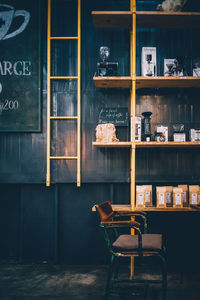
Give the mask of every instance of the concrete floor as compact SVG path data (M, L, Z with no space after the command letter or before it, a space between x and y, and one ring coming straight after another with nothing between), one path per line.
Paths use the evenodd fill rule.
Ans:
M107 266L71 266L65 265L39 264L0 263L0 300L102 300L103 290L104 290ZM167 300L200 300L200 285L199 283L200 273L196 272L188 271L181 274L176 272L168 271L168 295ZM140 285L136 285L133 290L128 288L120 287L117 293L111 295L108 300L126 300L133 299L140 300L144 299L144 288ZM155 268L143 271L143 267L136 267L136 278L155 279L159 279L159 276ZM161 299L160 294L160 284L148 285L148 287L145 299L150 300L157 300ZM128 266L123 266L123 277L129 274Z

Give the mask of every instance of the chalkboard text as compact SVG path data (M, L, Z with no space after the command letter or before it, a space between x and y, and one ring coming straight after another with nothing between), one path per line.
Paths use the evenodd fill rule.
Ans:
M19 104L18 100L5 100L4 102L0 102L0 113L2 113L2 111L15 110L17 110L19 108Z
M8 75L25 76L30 76L31 74L31 61L17 61L13 63L14 62L6 61L0 61L0 75L4 75L2 76Z

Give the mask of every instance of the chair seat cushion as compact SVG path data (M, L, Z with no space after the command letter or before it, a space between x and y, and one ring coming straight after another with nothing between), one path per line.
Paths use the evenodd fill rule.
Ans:
M138 249L138 235L134 235L124 234L125 235L120 235L113 244L113 247L122 250L134 250ZM162 248L162 235L160 234L142 234L142 249L155 250L161 250Z

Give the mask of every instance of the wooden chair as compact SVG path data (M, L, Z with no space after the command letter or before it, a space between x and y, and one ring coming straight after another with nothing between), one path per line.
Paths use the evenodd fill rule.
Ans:
M114 212L111 203L107 201L100 204L95 205L96 209L100 218L100 226L103 230L106 243L109 251L111 255L111 261L108 274L105 292L105 296L108 296L111 290L111 286L113 278L113 276L116 281L118 273L117 268L119 258L130 257L136 257L157 256L161 260L162 264L162 280L153 282L158 282L162 283L162 299L166 300L167 280L166 264L165 253L165 247L163 246L162 235L160 234L150 234L146 233L147 227L146 213L141 211L122 211ZM126 234L120 234L119 231L122 228L134 228L136 235ZM135 221L127 220L120 220L126 217L135 217ZM140 219L141 222L136 221L136 220Z

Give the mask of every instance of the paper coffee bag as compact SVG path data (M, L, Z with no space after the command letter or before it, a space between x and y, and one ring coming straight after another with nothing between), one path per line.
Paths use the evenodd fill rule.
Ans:
M173 188L173 207L178 208L182 208L183 206L183 192L182 188L176 187L178 188Z
M145 204L145 190L144 186L136 186L136 207L140 208L144 208Z
M157 205L158 208L166 208L166 187L156 187Z
M189 204L196 205L198 204L199 190L199 186L197 185L190 185L189 188Z

